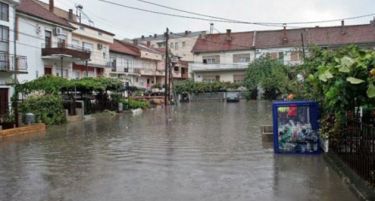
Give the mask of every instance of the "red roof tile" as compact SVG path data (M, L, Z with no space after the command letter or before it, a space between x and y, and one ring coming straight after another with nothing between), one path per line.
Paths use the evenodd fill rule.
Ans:
M17 7L17 12L23 13L28 15L58 24L66 27L74 29L67 21L59 17L42 6L34 1L35 0L21 0L20 4Z
M256 48L269 48L292 47L297 47L302 46L301 33L303 34L305 45L337 46L339 45L356 44L371 43L375 43L375 26L368 24L363 25L353 25L341 27L342 26L330 27L321 27L298 29L291 29L286 31L286 35L287 41L285 42L283 41L284 35L284 30L264 31L260 31L256 33L256 42L255 44Z
M236 32L230 34L230 41L226 33L224 34L208 34L198 38L192 50L192 52L198 53L201 52L209 52L230 51L247 50L252 48L253 36L253 32Z
M129 43L128 43L121 41L115 39L113 44L110 45L110 51L120 53L134 56L139 57L140 55L140 50L135 46Z

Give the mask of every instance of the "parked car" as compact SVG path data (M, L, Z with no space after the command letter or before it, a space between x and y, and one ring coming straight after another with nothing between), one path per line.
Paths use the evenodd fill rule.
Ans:
M229 102L239 102L240 100L240 96L239 92L227 92L226 101Z

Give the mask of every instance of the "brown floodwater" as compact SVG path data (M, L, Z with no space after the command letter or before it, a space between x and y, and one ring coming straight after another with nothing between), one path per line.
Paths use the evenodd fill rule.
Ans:
M358 200L332 168L327 165L322 156L282 155L275 155L269 145L262 142L259 126L271 124L271 103L263 101L253 102L244 102L229 104L218 102L212 102L183 104L166 110L162 109L149 110L138 116L123 114L117 116L101 115L94 119L83 122L49 128L47 134L22 137L1 139L0 144L0 201L7 201L143 201L247 201L251 200L272 201L298 201L302 200L321 201L352 201Z

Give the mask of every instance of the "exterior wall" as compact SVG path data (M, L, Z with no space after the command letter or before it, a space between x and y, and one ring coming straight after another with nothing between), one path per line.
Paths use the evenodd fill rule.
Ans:
M194 63L203 63L203 57L208 56L219 55L220 57L220 64L231 64L235 63L233 60L233 55L238 54L250 54L250 62L254 61L255 57L255 52L251 50L247 50L249 51L234 51L224 52L220 52L204 53L194 54Z
M236 75L245 75L246 70L239 70L235 71L224 71L200 72L195 72L194 75L194 80L197 82L204 82L202 81L210 82L216 79L216 77L219 77L219 81L224 82L231 82L231 83L235 82L234 77ZM206 80L209 79L210 81Z
M52 24L48 24L24 15L19 14L18 17L18 29L19 33L17 35L17 55L27 56L28 70L28 74L22 74L18 75L18 79L21 83L32 80L44 75L44 69L45 65L60 66L60 59L43 59L41 53L42 50L45 46L45 31L51 31L53 34L53 30L56 26ZM67 44L70 44L72 36L70 30L64 30L67 34L66 41ZM58 42L58 37L52 34L52 45L55 46ZM71 62L66 64L65 64L67 69L71 70ZM55 73L52 74L56 75Z
M283 61L282 59L283 64L288 65L292 65L290 66L296 65L304 63L303 62L302 50L299 48L295 48L291 47L289 48L277 48L261 49L257 49L256 52L256 58L267 55L268 54L273 54L271 53L277 54L282 52L284 56ZM293 51L295 53L299 52L298 53L298 59L295 58L297 57L292 58Z
M104 43L98 40L94 39L93 39L79 35L76 34L74 30L72 40L74 40L79 42L78 46L83 48L83 43L89 43L93 45L93 49L91 51L91 55L89 63L96 65L103 66L107 66L110 59L109 54L109 43ZM103 48L102 49L98 49L98 44L102 44Z
M11 1L1 0L0 1L9 5L9 19L8 21L4 21L0 20L0 26L4 26L9 28L9 50L8 48L9 54L14 54L14 36L14 32L11 30L14 30L15 22L15 7L19 2L19 0L15 1ZM0 72L0 88L4 88L8 89L8 107L10 110L11 102L11 97L14 92L14 88L7 85L5 84L10 81L14 78L14 74L6 72Z

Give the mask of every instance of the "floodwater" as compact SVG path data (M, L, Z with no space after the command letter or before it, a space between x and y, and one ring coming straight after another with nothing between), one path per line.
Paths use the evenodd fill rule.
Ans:
M160 109L149 110L138 116L127 114L116 116L104 115L96 119L79 123L50 128L47 134L23 137L0 139L0 201L6 201L167 201L247 201L256 200L299 201L303 200L314 201L353 201L358 200L335 172L326 164L321 156L274 155L271 149L262 143L259 125L271 124L271 106L269 102L244 102L229 104L218 102L194 103L177 106L167 111Z

